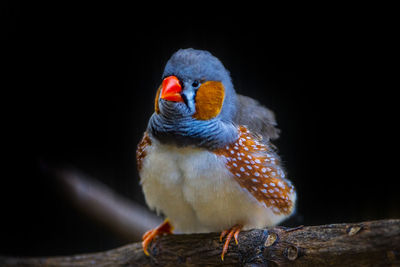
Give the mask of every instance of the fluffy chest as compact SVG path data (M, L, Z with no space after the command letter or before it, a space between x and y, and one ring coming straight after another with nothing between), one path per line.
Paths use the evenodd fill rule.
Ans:
M140 173L143 189L147 203L150 207L168 216L178 229L184 232L198 232L217 231L228 228L237 223L247 224L248 210L254 210L254 206L262 208L248 193L244 191L234 179L226 166L223 158L207 150L198 148L177 148L155 142L147 151L147 155L143 163L143 167Z
M137 150L138 165L144 194L149 207L166 215L174 224L176 228L184 232L196 232L219 231L237 224L243 225L245 229L277 224L293 212L296 196L293 186L285 177L278 160L265 144L258 142L245 127L240 127L241 137L235 142L221 149L210 151L202 148L188 147L178 147L162 143L145 135Z
M162 185L166 190L181 191L183 199L181 200L189 203L198 202L210 202L217 196L222 194L233 186L239 188L237 184L232 178L222 158L213 153L201 148L191 148L193 147L178 148L174 146L161 144L156 142L148 150L141 175L143 186L147 183L154 183Z

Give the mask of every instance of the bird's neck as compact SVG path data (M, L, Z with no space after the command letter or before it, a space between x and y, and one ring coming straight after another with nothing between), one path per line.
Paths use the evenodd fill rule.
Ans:
M191 118L175 118L171 119L159 114L154 113L150 119L147 131L155 138L164 143L174 144L178 146L192 146L201 147L212 150L220 148L237 140L238 136L238 132L236 126L231 123L222 121L216 118L209 120L195 120Z

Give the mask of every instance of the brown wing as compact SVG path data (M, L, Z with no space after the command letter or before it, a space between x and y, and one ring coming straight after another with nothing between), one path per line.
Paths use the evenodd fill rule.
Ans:
M285 179L285 174L276 155L270 147L248 131L247 127L241 126L239 128L240 137L236 142L214 152L218 155L225 157L227 167L239 185L253 195L258 201L271 208L274 213L279 214L290 214L293 210L294 205L293 201L294 189L289 180Z
M143 137L139 144L138 145L136 152L137 167L139 171L141 170L143 161L146 156L146 148L152 144L151 140L147 132L145 132Z
M270 139L278 139L280 130L276 127L277 125L274 114L272 111L263 106L257 101L249 97L238 94L238 110L236 115L233 121L238 125L246 125L251 132L261 135L266 142Z

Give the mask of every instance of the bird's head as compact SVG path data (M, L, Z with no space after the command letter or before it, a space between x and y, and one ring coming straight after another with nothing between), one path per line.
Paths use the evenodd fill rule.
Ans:
M155 104L155 112L149 122L149 129L151 133L163 141L176 143L180 145L193 145L211 147L217 147L226 141L232 141L236 134L232 121L236 111L236 96L229 73L218 59L208 52L189 48L180 50L173 54L167 63L162 76L162 82L156 93Z

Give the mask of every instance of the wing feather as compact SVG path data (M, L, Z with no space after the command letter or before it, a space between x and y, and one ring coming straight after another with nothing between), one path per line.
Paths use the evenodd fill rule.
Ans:
M293 185L285 177L286 174L280 164L279 159L271 147L249 131L246 127L240 126L238 129L240 136L236 142L215 151L216 154L221 156L226 160L226 165L233 177L243 189L247 191L263 205L271 209L276 214L283 214L287 215L292 213L294 209L294 204L296 196Z
M279 137L280 130L276 127L277 125L273 111L263 106L257 101L249 97L238 94L238 110L236 115L233 121L238 125L245 125L251 132L259 134L267 141L271 139L273 140Z

